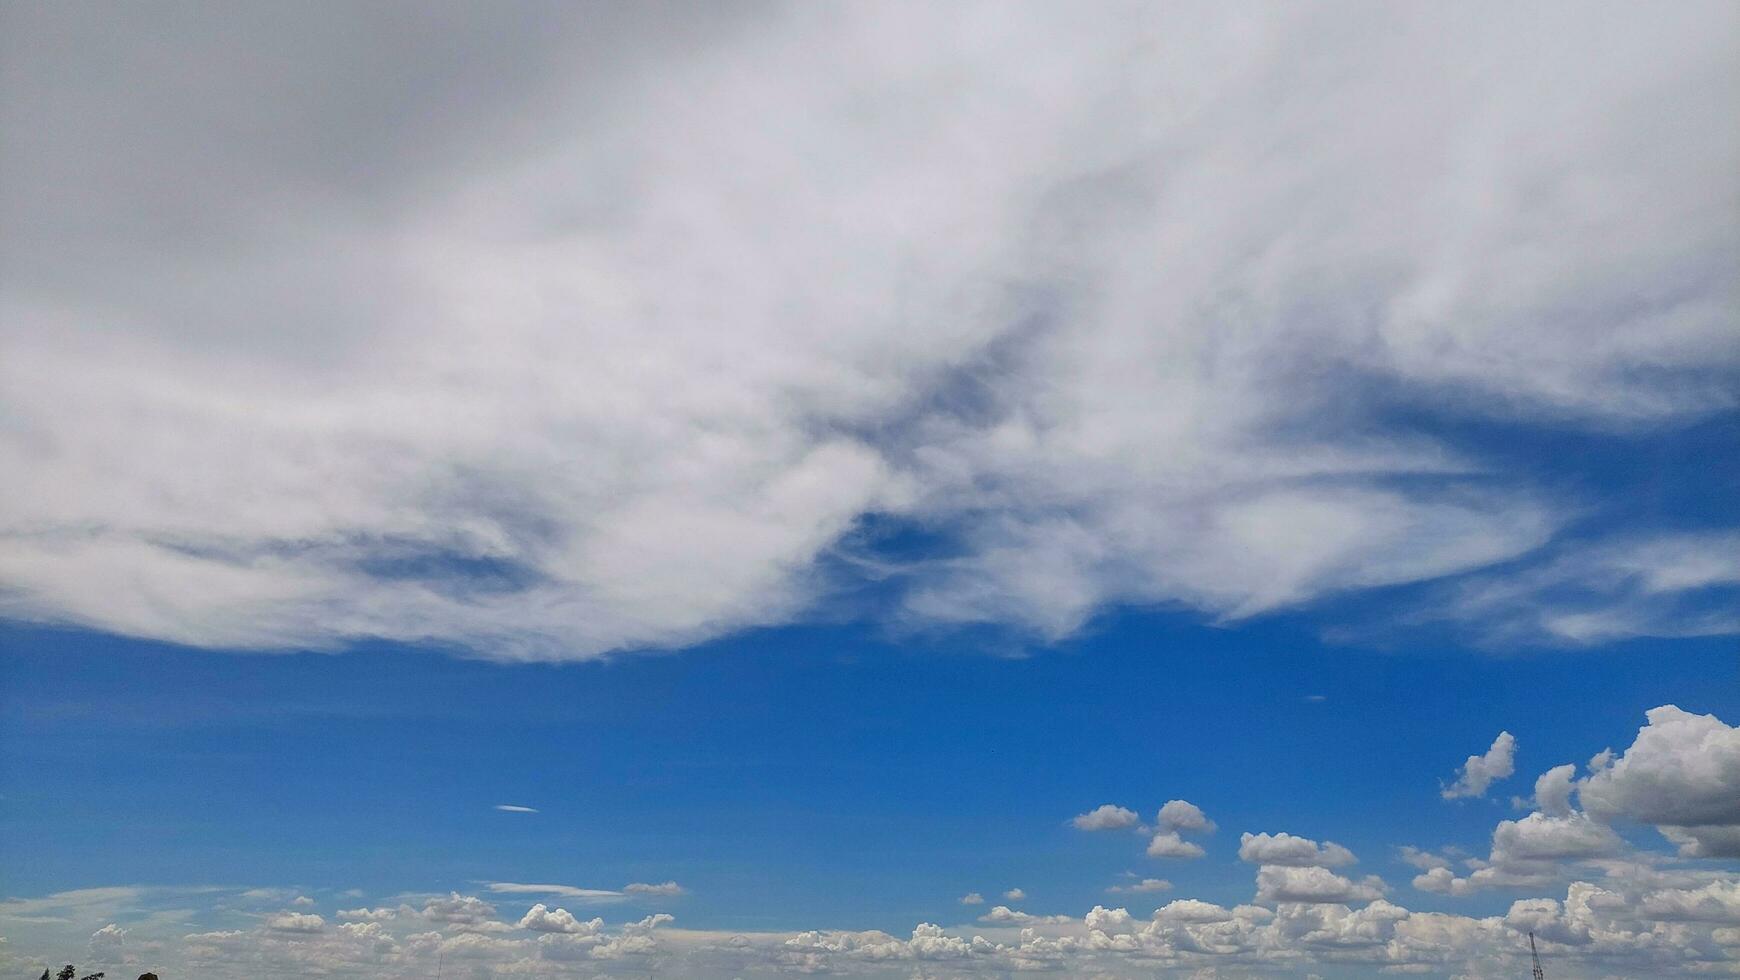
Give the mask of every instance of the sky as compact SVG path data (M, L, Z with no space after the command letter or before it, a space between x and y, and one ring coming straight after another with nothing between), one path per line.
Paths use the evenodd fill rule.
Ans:
M1524 975L1531 931L1553 978L1708 976L1740 971L1740 13L1730 4L976 4L382 4L365 6L9 4L0 26L0 620L0 974L36 976L46 965L198 977L1327 977Z

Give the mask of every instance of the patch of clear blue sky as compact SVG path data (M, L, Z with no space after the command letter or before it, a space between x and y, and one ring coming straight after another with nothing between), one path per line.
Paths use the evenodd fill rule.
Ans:
M1024 887L1030 911L1081 913L1127 870L1176 882L1173 894L1118 899L1143 911L1178 894L1225 902L1250 900L1253 872L1234 858L1239 831L1287 831L1346 843L1412 907L1499 911L1513 896L1500 892L1468 902L1412 893L1394 846L1457 844L1479 853L1508 802L1441 802L1436 781L1506 728L1519 738L1518 773L1493 795L1526 794L1540 770L1629 742L1646 709L1666 702L1735 720L1740 704L1732 640L1637 642L1602 649L1501 658L1440 649L1388 655L1321 647L1304 618L1211 629L1180 616L1123 614L1067 648L1013 661L912 641L893 648L856 627L790 628L743 635L682 654L563 666L504 667L416 651L372 648L336 655L225 656L71 632L8 629L4 634L4 801L0 829L8 893L27 895L117 883L287 885L332 892L359 887L375 902L404 891L476 890L475 880L537 881L603 888L676 878L694 893L668 906L689 926L731 928L879 927L902 933L918 920L964 921L959 895ZM1063 825L1069 816L1108 801L1151 812L1174 796L1200 803L1221 826L1202 862L1151 861L1134 834L1082 834ZM496 803L535 805L538 815L499 814Z

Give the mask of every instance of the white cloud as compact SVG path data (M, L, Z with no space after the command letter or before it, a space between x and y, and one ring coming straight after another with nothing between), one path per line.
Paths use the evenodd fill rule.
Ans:
M120 927L112 922L95 931L89 938L87 948L93 960L101 964L117 964L126 962L126 938L128 930Z
M1625 842L1606 825L1567 805L1559 810L1558 784L1563 771L1555 768L1537 782L1537 796L1545 786L1547 804L1556 812L1536 811L1520 819L1502 821L1493 830L1490 856L1486 859L1470 859L1464 862L1474 870L1465 877L1457 877L1446 862L1427 861L1430 855L1423 855L1413 863L1427 869L1411 881L1415 888L1422 891L1463 897L1488 888L1542 887L1564 878L1563 862L1589 862L1621 856L1626 850Z
M970 892L960 898L959 903L963 905L978 905L983 904L985 900L981 894L977 892Z
M1017 901L1025 899L1027 895L1022 888L1017 887L1006 890L1003 894L1003 897L1008 900Z
M485 884L485 888L492 893L518 895L549 895L589 903L608 903L624 900L627 891L621 890L577 887L563 884L505 882L490 882Z
M662 897L674 897L686 894L686 889L673 880L660 883L631 883L624 886L623 891L630 895L636 895Z
M538 932L583 935L592 935L597 933L604 923L598 918L583 922L578 920L566 909L558 908L551 910L541 903L532 906L517 924L519 928Z
M1212 833L1216 828L1214 822L1208 819L1202 810L1193 804L1183 800L1171 800L1162 806L1157 815L1157 824L1163 830L1197 833Z
M1217 827L1198 806L1183 800L1171 800L1162 806L1156 817L1157 830L1151 838L1146 850L1147 856L1159 858L1200 858L1206 853L1200 845L1183 839L1182 833L1212 833Z
M324 919L316 914L286 912L267 917L265 921L266 928L276 932L299 933L314 933L322 931L326 925Z
M1695 715L1670 704L1647 711L1647 722L1626 752L1579 783L1579 798L1588 812L1605 820L1626 820L1656 825L1680 846L1685 856L1740 856L1740 731L1711 715Z
M1111 886L1106 890L1110 893L1119 894L1134 894L1151 893L1169 890L1173 887L1171 882L1163 879L1149 878L1144 878L1136 882L1129 884Z
M1241 860L1254 864L1335 867L1355 863L1356 859L1349 849L1330 841L1320 845L1316 841L1282 832L1272 835L1265 833L1242 833L1238 854Z
M1526 968L1524 932L1534 931L1546 958L1566 976L1667 976L1723 973L1740 949L1740 880L1733 873L1667 869L1623 862L1587 866L1599 880L1573 880L1553 897L1539 894L1513 901L1502 915L1471 916L1415 911L1379 897L1380 881L1351 881L1323 868L1266 867L1258 871L1257 904L1223 905L1188 897L1169 902L1147 918L1097 904L1081 916L1036 915L999 905L980 922L951 928L921 922L905 938L878 931L726 932L682 929L665 913L620 923L585 922L542 909L559 931L525 931L494 919L505 931L476 931L475 924L427 923L415 911L403 932L382 921L359 921L316 932L282 932L263 921L254 928L188 932L179 920L146 916L127 929L87 927L124 944L124 954L150 949L151 967L161 974L236 980L263 975L363 976L407 980L434 975L438 962L455 975L581 978L620 972L687 978L815 973L901 980L917 972L962 978L1031 973L1129 980L1155 975L1426 973L1433 975L1504 976ZM235 893L213 894L220 907ZM185 894L163 897L185 904Z
M1648 893L1644 896L1640 907L1643 914L1655 920L1740 924L1740 879L1713 881L1699 887L1664 889Z
M390 908L363 908L340 910L336 915L340 922L358 922L389 921L395 918L398 910Z
M1190 859L1203 857L1205 853L1204 849L1193 842L1184 841L1177 832L1166 831L1155 834L1146 848L1147 856L1161 858L1183 858Z
M1442 789L1441 794L1444 799L1451 799L1484 796L1491 783L1507 778L1514 773L1515 738L1507 732L1500 732L1484 755L1471 755L1458 770L1457 777L1452 783Z
M1155 921L1170 920L1192 922L1220 922L1232 919L1234 913L1219 905L1195 899L1176 899L1154 913Z
M1377 900L1388 890L1377 876L1369 876L1357 882L1321 867L1265 866L1258 869L1257 878L1257 901L1267 903L1342 903Z
M446 923L469 924L492 920L497 912L495 906L475 896L463 896L453 891L447 898L432 897L427 900L419 914L428 921Z
M1440 868L1448 868L1451 863L1450 859L1443 855L1424 850L1414 846L1409 845L1399 848L1399 856L1402 861L1422 871L1428 871Z
M1453 619L1474 625L1480 637L1492 644L1543 643L1589 645L1643 636L1664 637L1721 635L1740 631L1740 614L1736 611L1740 585L1740 529L1720 528L1693 532L1635 534L1604 540L1571 542L1558 549L1551 559L1518 572L1477 575L1439 591L1418 617L1425 619Z
M1125 829L1136 827L1140 822L1140 817L1135 811L1111 804L1104 804L1091 811L1075 816L1071 822L1076 829L1087 831L1095 831Z
M1493 832L1493 863L1513 861L1554 860L1611 856L1623 850L1624 844L1612 830L1582 813L1571 813L1561 816L1552 816L1538 811L1521 819L1502 821Z
M1013 910L1006 906L998 905L979 917L978 921L990 924L1012 924L1021 925L1066 923L1073 921L1070 916L1038 916L1017 910Z
M1471 458L1385 410L1395 401L1559 429L1670 422L1731 405L1736 139L1728 122L1732 11L1699 2L1589 10L1583 6L1210 9L864 5L711 12L707 31L551 12L486 49L460 14L427 29L345 17L346 44L326 43L334 20L304 11L165 32L142 10L95 31L58 4L10 18L4 128L37 136L0 148L4 329L0 601L6 614L208 647L332 647L361 637L450 641L499 659L594 657L612 649L680 646L738 628L793 620L828 598L866 513L946 528L956 555L902 568L891 615L925 624L988 621L1055 638L1112 602L1177 602L1213 617L1241 617L1356 589L1458 573L1531 552L1565 521L1565 507L1503 460ZM1629 576L1631 599L1733 581L1717 558L1648 556ZM1572 639L1641 628L1630 608L1617 625L1581 609L1547 628ZM403 81L451 45L467 49L457 87ZM289 37L307 57L273 59Z
M532 814L541 812L538 809L521 805L509 804L496 804L493 809L504 812Z
M1566 764L1549 769L1537 779L1533 798L1535 806L1546 815L1554 817L1568 816L1572 812L1571 796L1575 789L1575 766Z

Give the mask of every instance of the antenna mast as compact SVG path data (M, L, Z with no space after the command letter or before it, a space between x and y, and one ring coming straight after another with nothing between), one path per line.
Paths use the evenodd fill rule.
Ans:
M1532 963L1532 976L1533 980L1544 980L1544 973L1536 949L1534 937L1532 931L1528 933L1529 938Z

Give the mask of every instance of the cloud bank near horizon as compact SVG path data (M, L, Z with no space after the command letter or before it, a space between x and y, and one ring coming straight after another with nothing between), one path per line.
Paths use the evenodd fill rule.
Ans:
M611 890L560 885L491 883L489 899L458 893L403 897L399 904L320 911L346 895L317 901L290 889L94 889L0 902L0 925L15 942L0 946L0 969L39 968L48 938L87 930L86 953L95 966L163 969L168 963L216 980L273 973L426 977L433 962L457 977L646 975L688 977L832 974L867 977L975 977L1040 972L1117 977L1202 976L1201 970L1444 973L1486 976L1516 972L1532 931L1560 975L1699 976L1733 971L1740 953L1740 875L1709 858L1740 858L1740 731L1717 718L1666 705L1651 710L1629 747L1598 752L1585 766L1556 765L1537 779L1533 813L1494 827L1490 857L1455 859L1410 845L1400 849L1397 863L1419 869L1410 899L1380 876L1348 869L1362 860L1344 847L1283 832L1241 832L1236 856L1256 868L1252 901L1229 906L1187 897L1153 897L1149 915L1100 904L1079 915L1036 911L1047 899L1015 887L1002 892L1011 901L955 926L921 922L905 937L877 930L727 931L682 928L666 906L688 894L676 881ZM1407 903L1457 901L1488 890L1522 895L1495 916L1409 909ZM1158 822L1206 832L1213 824L1199 806L1172 800ZM581 918L563 905L602 899L642 904L630 916ZM188 929L202 903L226 910L229 927ZM1129 831L1138 849L1137 827L1121 821L1076 823L1072 832ZM1121 899L1169 889L1162 879L1108 888ZM1613 828L1673 844L1678 852L1630 843ZM501 902L539 897L521 916ZM957 902L983 904L978 891Z
M191 14L36 5L8 16L0 122L29 138L0 146L0 328L9 354L0 364L0 614L215 648L337 647L361 637L458 645L497 659L563 659L693 643L749 626L788 623L867 580L893 592L879 616L907 627L992 623L1047 640L1068 636L1110 603L1167 603L1237 619L1352 590L1451 576L1534 554L1601 499L1568 500L1436 431L1438 416L1561 431L1643 431L1734 408L1739 129L1728 101L1737 73L1732 4L1679 3L1663 7L1121 6L720 5L699 17L657 6L546 8L508 24L464 4L334 19L270 4ZM1528 574L1473 580L1435 612L1547 643L1735 630L1734 616L1687 603L1740 586L1730 532L1646 528L1623 540L1573 541ZM888 553L873 532L890 527L938 539L926 554ZM1564 594L1593 589L1598 612Z

